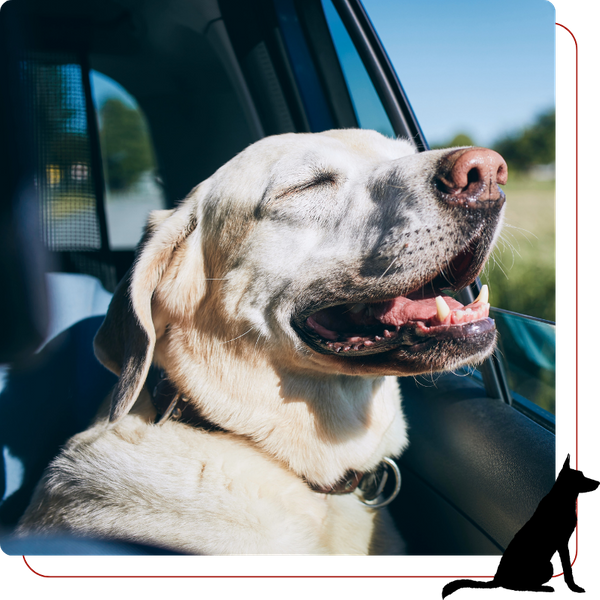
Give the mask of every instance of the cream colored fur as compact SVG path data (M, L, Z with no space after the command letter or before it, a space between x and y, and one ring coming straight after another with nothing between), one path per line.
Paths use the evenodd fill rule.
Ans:
M392 171L409 182L406 194L419 195L424 185L415 174L432 173L441 152L418 155L408 141L387 139L374 132L352 130L270 137L251 146L198 186L176 210L153 212L132 273L120 284L96 341L97 357L121 378L109 403L88 430L72 438L48 469L20 526L20 532L67 532L141 542L192 553L231 554L255 553L358 554L401 551L398 539L383 539L392 530L386 516L362 505L355 494L327 495L312 491L306 482L333 486L348 470L369 471L386 456L399 456L408 442L395 375L405 374L401 365L393 364L374 369L315 352L302 342L289 322L300 299L320 285L345 295L350 280L363 298L374 285L382 293L405 286L406 272L361 279L357 266L364 267L386 228L400 227L400 223L377 217L376 182ZM152 362L164 368L170 378L204 416L228 432L208 432L173 421L153 426L155 413L143 384ZM429 207L409 202L401 214L404 226L427 222ZM410 276L417 280L431 269L425 252L414 259ZM336 173L330 182L314 183L315 173Z

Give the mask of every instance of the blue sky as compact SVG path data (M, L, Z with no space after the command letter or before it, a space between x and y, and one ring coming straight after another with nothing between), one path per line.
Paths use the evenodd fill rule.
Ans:
M469 133L477 144L489 145L501 136L520 129L533 121L536 115L554 106L554 66L555 16L554 6L546 0L362 0L395 68L429 143L445 143L457 132Z
M92 95L97 109L109 98L116 97L129 106L133 108L137 108L137 104L127 91L119 84L110 78L96 71L92 70L90 79L92 91Z

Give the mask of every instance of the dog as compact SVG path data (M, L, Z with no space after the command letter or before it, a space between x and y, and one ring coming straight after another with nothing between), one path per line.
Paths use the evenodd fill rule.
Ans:
M142 543L193 554L375 554L400 552L401 542L382 504L390 502L382 487L385 470L408 444L396 376L430 373L481 361L493 351L496 333L485 292L467 307L441 292L461 289L475 280L494 245L503 217L507 168L502 158L491 150L468 147L418 153L412 143L365 130L336 130L311 134L286 134L266 138L248 147L193 190L176 209L152 212L132 269L119 285L94 343L97 358L120 378L111 396L90 428L72 438L48 467L18 528L19 533L68 533Z

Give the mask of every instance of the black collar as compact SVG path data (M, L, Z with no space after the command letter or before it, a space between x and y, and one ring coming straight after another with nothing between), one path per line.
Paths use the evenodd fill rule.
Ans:
M209 431L226 431L200 414L192 405L186 396L179 392L163 370L152 367L146 381L151 397L152 402L157 413L154 423L160 425L170 419L190 425L197 428Z
M170 419L207 431L227 431L201 415L198 411L168 378L164 371L155 367L151 367L146 382L157 415L154 422L158 426ZM398 468L391 459L385 458L374 472L361 472L350 470L337 482L330 486L322 486L305 480L308 486L315 492L327 494L345 494L352 493L359 487L364 503L375 508L382 506L380 499L383 495L389 467L395 472L396 482L396 488L391 498L385 500L386 505L398 493L400 481Z

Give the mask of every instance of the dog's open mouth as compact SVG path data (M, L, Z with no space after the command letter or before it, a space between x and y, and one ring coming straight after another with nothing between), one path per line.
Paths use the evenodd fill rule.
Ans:
M322 308L296 321L296 327L301 336L312 348L321 353L331 353L347 355L361 355L381 353L396 349L418 352L434 343L446 340L474 339L495 329L495 325L489 314L488 291L485 285L477 300L465 306L450 296L442 295L442 289L459 289L474 278L471 261L460 255L454 262L462 261L460 274L451 282L444 276L439 275L419 288L404 295L381 301L346 302Z
M476 301L466 306L449 297L442 297L413 300L401 296L385 302L367 304L363 303L338 305L314 313L306 319L306 329L314 332L313 340L335 353L346 352L374 353L386 351L399 346L415 346L431 340L466 338L484 333L494 328L494 323L489 317L489 305L486 299L481 297Z

